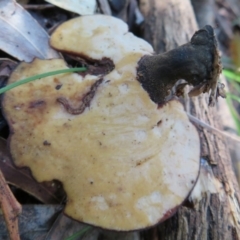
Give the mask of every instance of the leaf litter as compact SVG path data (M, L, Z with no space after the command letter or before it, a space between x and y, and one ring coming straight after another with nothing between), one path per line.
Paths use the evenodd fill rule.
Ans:
M35 58L47 59L54 58L59 58L59 54L49 46L49 35L27 11L23 7L12 0L0 0L0 24L1 28L0 35L0 49L6 52L10 55L21 61L31 62Z

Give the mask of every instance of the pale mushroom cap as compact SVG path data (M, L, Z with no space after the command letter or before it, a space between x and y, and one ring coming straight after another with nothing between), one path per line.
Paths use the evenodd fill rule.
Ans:
M51 37L50 43L55 49L71 53L85 56L90 59L101 60L103 57L112 59L114 63L125 61L125 56L128 54L142 53L140 54L152 54L153 50L151 45L142 39L135 37L132 33L128 32L128 26L122 21L113 17L105 15L98 15L90 16L91 15L77 18L67 21L58 27ZM67 37L71 35L71 38Z
M195 184L199 169L200 143L197 131L188 119L181 103L177 101L171 101L159 108L155 103L151 101L147 93L136 79L136 69L137 63L142 56L151 52L151 47L143 41L131 35L135 43L135 52L130 51L130 44L122 47L124 53L115 48L97 53L93 36L85 39L85 32L84 23L94 21L87 26L87 31L101 32L103 22L116 31L108 39L114 43L119 44L118 39L124 45L124 37L128 38L126 25L119 20L104 16L89 16L76 19L80 30L76 27L73 31L74 37L70 37L70 41L75 38L74 34L78 32L81 42L88 42L91 46L77 46L70 44L76 51L93 59L101 59L106 56L115 62L115 69L104 77L87 75L83 77L77 74L64 74L51 77L20 86L6 93L3 100L3 110L11 128L10 147L11 153L15 163L19 166L29 166L34 176L38 181L48 181L54 179L61 181L68 197L65 213L75 219L87 223L109 229L126 231L149 227L170 216L172 211L184 201ZM31 64L21 63L9 80L9 84L25 77L49 71L66 68L64 61L59 59L45 61L36 59ZM72 105L78 106L83 97L97 80L103 78L92 99L89 106L81 114L75 115L70 114L61 103L56 100L60 97L64 97L70 101ZM62 25L57 31L56 35L63 26L76 22L72 20ZM95 17L100 23L93 26ZM71 35L71 32L64 32L64 39L66 34ZM106 24L105 19L110 19Z

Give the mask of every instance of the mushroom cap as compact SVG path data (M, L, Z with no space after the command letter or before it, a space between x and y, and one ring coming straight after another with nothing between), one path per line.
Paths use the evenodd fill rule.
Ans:
M101 60L106 57L112 60L115 67L110 73L99 75L93 75L89 74L82 76L76 73L68 73L49 77L20 86L4 94L2 106L11 131L9 142L10 151L15 164L20 167L26 166L30 168L34 177L40 182L56 179L62 182L68 200L64 211L69 216L79 221L108 229L123 231L135 230L149 227L171 216L179 205L187 198L197 179L199 170L200 143L197 130L189 120L181 103L175 100L169 101L160 107L151 100L148 94L136 79L136 69L138 62L143 55L152 53L152 49L149 44L127 32L127 25L114 17L100 16L85 16L71 20L63 24L56 30L51 39L52 46L59 50L96 60ZM21 63L12 74L8 83L13 83L23 78L49 71L68 68L62 59L42 60L36 59L31 63Z
M154 52L151 45L144 40L140 38L135 37L132 33L128 32L128 26L122 21L113 17L105 15L90 15L72 19L60 25L51 36L50 41L51 46L57 50L79 56L82 56L88 59L101 60L104 58L109 58L116 64L127 66L133 62L132 58L138 55L137 60L141 55L152 54Z

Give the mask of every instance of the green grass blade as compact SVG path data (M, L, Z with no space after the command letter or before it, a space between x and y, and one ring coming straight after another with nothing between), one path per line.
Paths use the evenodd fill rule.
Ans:
M232 86L240 95L240 88L239 83L232 80L230 81L229 81L231 85L229 86Z
M72 72L82 72L88 70L84 67L80 67L82 68L74 68L64 69L48 72L41 74L29 77L18 81L8 85L0 89L0 94L1 94L10 90L16 87L32 81L40 79L51 76L59 74L67 73Z
M236 101L240 103L240 97L237 96L233 94L229 93L227 93L227 96Z
M232 101L232 96L236 96L232 94L230 94L228 92L226 100L230 111L234 121L237 129L238 135L240 135L240 125L239 116L234 107ZM237 95L236 97L238 98Z
M69 237L64 240L74 240L82 236L93 227L88 226L88 227L83 228L83 229Z
M235 71L227 70L223 70L223 72L224 76L228 78L237 82L240 82L240 74L238 73L233 72Z

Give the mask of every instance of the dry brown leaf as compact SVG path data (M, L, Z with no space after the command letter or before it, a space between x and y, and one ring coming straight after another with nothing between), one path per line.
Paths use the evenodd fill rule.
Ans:
M29 13L13 0L1 0L0 3L0 42L0 49L6 52L16 58L22 61L30 62L36 57L43 59L59 58L58 53L49 46L49 37L47 33L37 22Z
M39 183L35 180L33 178L31 174L29 169L25 168L16 168L10 159L9 154L7 148L7 144L4 139L0 138L0 168L2 171L7 182L27 192L35 197L44 203L59 203L63 200L64 194L63 196L63 191L60 184L56 182L49 182Z
M239 29L236 29L234 32L233 36L230 42L230 51L233 62L237 68L240 68L240 33Z
M59 7L69 11L77 13L81 15L87 15L94 14L94 13L96 9L96 0L45 0L48 2Z

